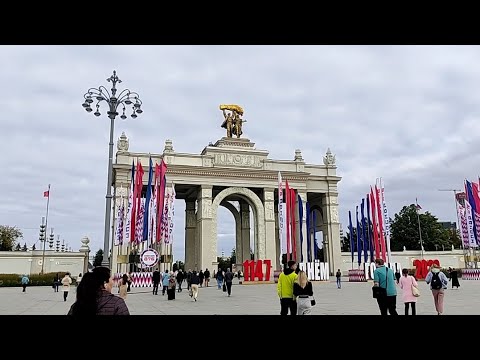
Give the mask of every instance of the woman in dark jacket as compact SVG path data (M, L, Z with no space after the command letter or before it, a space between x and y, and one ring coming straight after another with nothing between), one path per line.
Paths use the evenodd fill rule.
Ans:
M116 296L111 293L113 285L113 278L109 269L105 267L95 267L92 272L88 272L83 276L82 280L77 289L76 300L69 310L68 315L78 316L107 315L129 315L129 311L124 300L120 297Z

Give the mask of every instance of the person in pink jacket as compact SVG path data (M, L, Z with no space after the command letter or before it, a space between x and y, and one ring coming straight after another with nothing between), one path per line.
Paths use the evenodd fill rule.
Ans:
M409 315L409 305L411 305L412 311L412 315L416 315L416 307L417 297L413 295L412 286L418 288L418 284L413 276L408 275L408 269L402 269L402 275L399 281L400 288L402 289L402 299L405 305L405 315Z

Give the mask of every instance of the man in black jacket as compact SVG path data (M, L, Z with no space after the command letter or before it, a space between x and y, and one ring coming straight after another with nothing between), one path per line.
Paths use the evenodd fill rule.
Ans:
M158 289L159 283L161 279L159 269L158 271L158 267L153 273L152 275L153 287L153 293L154 295L158 295Z
M230 268L227 268L227 270L225 273L224 277L228 295L230 298L231 293L231 289L233 281L234 275L230 270Z

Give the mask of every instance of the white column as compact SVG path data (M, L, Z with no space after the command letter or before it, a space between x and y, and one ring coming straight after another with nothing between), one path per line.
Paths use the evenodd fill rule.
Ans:
M340 230L338 211L338 202L337 198L338 194L333 192L328 192L322 199L322 208L324 216L324 223L325 231L324 238L327 243L323 245L327 247L326 252L329 264L330 274L333 275L337 268L341 268L341 253Z
M270 278L273 279L273 270L278 266L276 266L279 256L277 252L277 243L276 239L278 238L278 230L276 230L275 222L274 189L272 188L264 188L264 200L265 222L265 240L266 242L264 258L261 260L270 260L272 266L271 271Z
M215 268L214 266L217 262L217 239L212 238L212 185L201 185L201 189L197 198L198 202L197 217L197 232L195 257L196 261L194 265L194 269L197 270L208 268Z
M192 199L188 199L184 202L186 203L185 216L185 270L193 269L195 264L195 243L197 223L196 214L195 210L196 200Z

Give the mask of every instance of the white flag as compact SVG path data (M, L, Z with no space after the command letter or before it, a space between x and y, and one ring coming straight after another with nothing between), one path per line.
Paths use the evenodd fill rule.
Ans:
M282 177L280 172L278 172L278 212L279 220L278 218L279 226L279 237L281 248L280 255L279 253L280 265L283 259L282 255L287 252L286 235L286 228L285 223L286 223L284 207L285 205L283 199L283 182Z
M383 217L383 224L386 243L387 253L387 264L389 263L393 263L391 255L390 246L390 226L388 212L385 199L385 190L382 181L380 177L381 198Z

